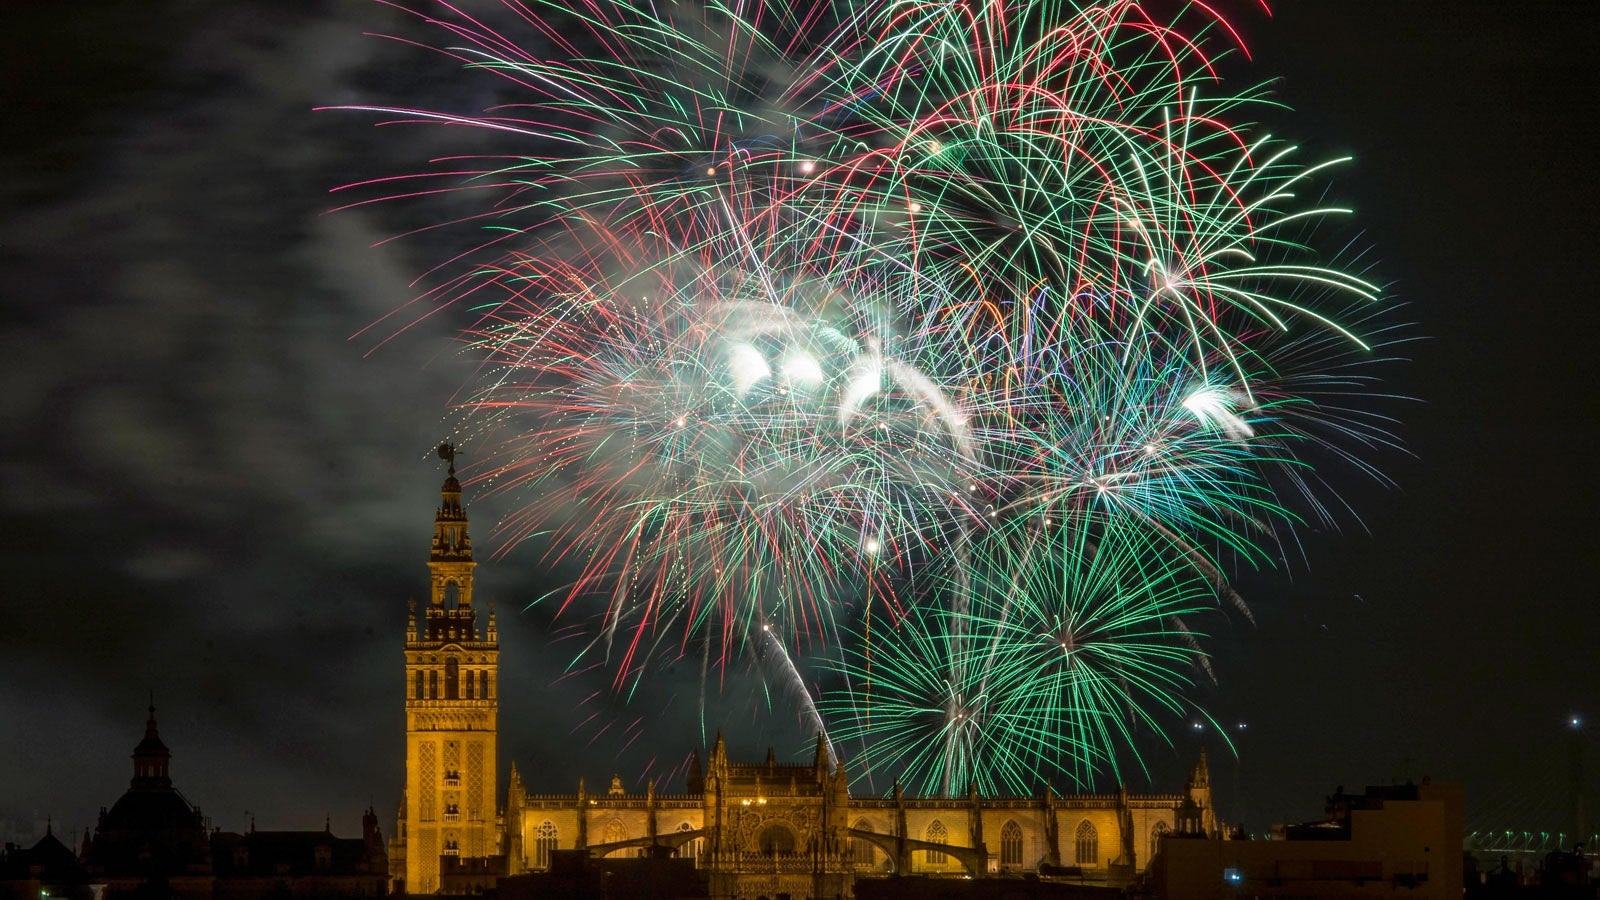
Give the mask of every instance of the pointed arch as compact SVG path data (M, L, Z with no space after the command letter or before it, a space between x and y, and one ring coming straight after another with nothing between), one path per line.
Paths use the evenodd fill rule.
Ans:
M940 820L935 819L927 826L924 839L931 843L948 844L948 830ZM947 855L941 851L929 849L925 851L925 862L931 865L941 865L946 863Z
M1022 866L1022 855L1023 837L1021 828L1015 820L1008 820L1002 828L1001 833L1000 861L1002 866L1017 867Z
M1085 818L1078 827L1075 833L1075 859L1078 866L1090 866L1097 865L1099 857L1098 844L1098 832L1094 825Z
M757 837L757 845L765 856L793 856L797 850L797 841L793 830L782 821L772 821L761 829Z
M698 865L703 844L703 838L693 838L679 845L672 854L676 857L691 859ZM675 831L681 833L695 830L689 821L683 821L676 827Z
M1163 837L1171 830L1166 822L1158 820L1152 828L1150 836L1150 851L1149 860L1153 860L1160 850Z
M620 842L626 839L626 834L624 826L620 818L612 818L607 824L604 833L604 843L610 844Z
M857 867L869 867L875 865L877 861L877 850L871 841L860 838L851 838L851 849L853 864ZM863 817L855 821L852 828L859 831L875 831L868 820Z
M552 860L553 851L557 849L558 843L558 829L550 820L544 820L535 831L535 858L534 863L537 868L548 869Z

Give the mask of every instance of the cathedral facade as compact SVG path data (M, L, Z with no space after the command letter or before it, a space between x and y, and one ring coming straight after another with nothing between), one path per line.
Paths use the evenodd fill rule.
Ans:
M499 876L548 871L562 850L590 857L687 857L706 877L710 896L742 900L762 898L852 897L856 879L901 874L960 877L1001 877L1031 873L1115 886L1127 884L1146 868L1166 835L1217 833L1204 752L1182 792L1159 794L1110 793L1077 795L926 797L907 795L897 787L887 796L851 796L845 763L834 761L820 738L811 764L779 764L771 752L763 764L731 761L720 734L703 764L697 755L681 793L627 792L615 776L606 790L590 790L581 779L572 794L530 791L513 763L504 807L497 811L491 798L495 785L498 643L492 611L480 632L472 599L472 552L450 448L440 453L452 462L435 522L429 565L432 580L429 605L421 617L409 617L406 638L406 790L390 861L396 889L410 893L469 892Z
M617 778L605 792L590 793L581 780L575 794L530 793L513 767L506 808L506 850L509 875L548 869L558 850L580 850L591 856L673 856L689 858L708 875L710 896L722 898L851 897L856 879L901 874L960 877L1058 875L1080 882L1124 886L1144 869L1166 835L1216 833L1207 773L1203 756L1182 793L1073 795L929 797L909 796L897 788L887 796L851 796L845 766L833 764L820 739L811 765L779 764L772 756L758 764L732 762L719 735L702 773L697 759L682 794L656 793L653 783L643 795L626 793Z

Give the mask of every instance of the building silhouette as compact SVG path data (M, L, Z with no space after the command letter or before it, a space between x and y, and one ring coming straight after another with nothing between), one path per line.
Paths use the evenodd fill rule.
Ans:
M435 517L429 558L430 592L426 609L408 616L405 638L406 782L390 858L392 887L407 894L472 893L496 885L501 878L548 872L563 858L675 857L692 861L714 898L851 897L857 880L893 874L938 877L1044 874L1107 887L1129 885L1146 868L1165 835L1218 833L1203 751L1182 792L1158 794L1106 793L1076 795L921 797L895 790L880 797L852 797L845 764L833 762L820 737L812 764L779 764L770 750L762 764L732 761L720 734L703 763L697 755L682 792L629 794L616 776L605 791L590 791L581 779L572 794L533 793L512 764L502 814L495 809L499 644L492 610L481 629L472 589L475 566L452 446L438 451L450 464Z
M102 807L93 833L85 833L81 850L75 854L48 829L45 837L27 850L8 843L0 860L0 900L307 900L381 897L388 891L388 864L376 814L370 807L363 815L363 836L347 839L335 837L327 825L320 831L257 831L253 825L244 833L222 832L175 786L170 771L172 753L161 738L153 703L148 711L144 735L132 752L133 774L127 790L108 808Z
M1157 896L1174 900L1202 900L1232 896L1268 898L1381 897L1452 900L1462 897L1464 800L1461 785L1425 783L1368 787L1363 794L1346 794L1341 788L1327 799L1325 820L1313 823L1279 827L1271 840L1167 840L1150 876Z
M47 822L46 834L28 849L8 842L0 854L0 900L93 900L99 892L81 858L53 834L53 824Z

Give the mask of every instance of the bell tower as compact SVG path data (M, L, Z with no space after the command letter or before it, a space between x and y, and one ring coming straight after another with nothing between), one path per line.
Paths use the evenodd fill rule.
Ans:
M408 613L405 646L406 782L397 837L403 847L405 892L430 895L441 890L441 870L451 864L443 860L491 857L498 854L496 753L498 693L498 636L493 610L481 628L473 591L474 558L454 466L455 448L447 442L437 449L449 466L435 519L428 565L430 576L429 602L419 618L414 608Z

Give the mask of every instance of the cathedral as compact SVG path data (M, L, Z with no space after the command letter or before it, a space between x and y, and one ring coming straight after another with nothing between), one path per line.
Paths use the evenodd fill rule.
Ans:
M1146 868L1164 836L1218 833L1203 751L1182 792L1157 794L1109 793L1075 795L928 797L907 795L897 788L887 796L851 796L846 764L832 760L820 737L812 763L746 762L730 760L720 734L703 763L696 756L682 793L628 793L615 776L605 791L590 791L581 779L572 794L531 793L512 764L503 808L495 806L499 638L492 609L481 626L472 593L473 556L452 447L443 444L439 454L450 463L434 525L429 561L430 591L427 608L408 617L405 642L406 785L389 859L393 889L408 893L470 893L492 886L499 878L546 871L564 854L585 857L673 857L688 860L705 876L709 897L735 899L853 897L857 880L897 874L958 877L1044 876L1115 887L1127 885Z

